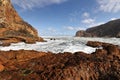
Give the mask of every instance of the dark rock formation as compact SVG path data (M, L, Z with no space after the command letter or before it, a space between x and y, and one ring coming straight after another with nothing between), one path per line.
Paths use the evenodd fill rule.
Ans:
M4 41L2 42L5 43L18 42L23 41L29 43L34 43L36 41L43 41L43 39L39 37L36 29L35 29L29 24L21 19L21 18L15 10L12 5L10 1L11 0L0 0L0 41Z
M94 42L90 41L87 44L87 45L95 47L99 47L100 46L104 48L102 49L98 49L94 52L92 54L88 54L81 52L77 52L73 54L71 53L58 53L60 54L47 53L32 51L26 51L22 50L18 51L7 51L9 52L0 51L0 74L0 79L3 80L120 80L120 49L118 46L110 44L98 42Z
M76 36L85 37L92 37L92 34L90 33L85 32L87 31L81 30L76 32Z
M76 31L76 36L83 37L120 37L120 19L116 19L118 20L114 20L109 22L105 24L102 24L102 25L90 28L89 28L85 31L81 31L81 30L77 32Z

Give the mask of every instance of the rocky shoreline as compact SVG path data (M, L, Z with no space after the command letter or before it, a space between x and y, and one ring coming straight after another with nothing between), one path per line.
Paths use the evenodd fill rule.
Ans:
M94 52L90 54L82 53L84 52L69 53L68 52L56 54L49 52L39 52L31 50L31 51L22 50L16 51L0 51L0 80L120 80L120 47L112 44L97 42L89 41L86 45L93 47L103 47L100 49L98 49Z
M90 54L88 54L81 52L72 53L66 52L57 54L50 52L39 52L32 50L6 51L0 51L0 80L120 80L120 47L112 44L98 42L94 42L90 41L86 44L89 46L96 47L101 47L99 50L99 48L94 52ZM27 43L44 42L43 38L39 37L37 30L34 28L28 23L23 20L18 14L14 8L11 3L11 0L0 0L0 46L8 46L12 43L24 42ZM98 33L101 31L101 27L99 31L98 31L91 29L87 30L87 34L85 31L79 32L75 35L82 36L86 36L93 37L97 35L97 32L100 37L105 36ZM118 32L117 33L109 37L111 37L115 35L120 36L119 32L120 28L116 25L117 29L114 30ZM112 28L106 30L105 32L113 32ZM93 35L88 33L95 31ZM102 27L103 30L105 28L103 27ZM104 34L107 36L107 33ZM50 40L54 40L56 39L52 39ZM33 47L35 46L30 46Z

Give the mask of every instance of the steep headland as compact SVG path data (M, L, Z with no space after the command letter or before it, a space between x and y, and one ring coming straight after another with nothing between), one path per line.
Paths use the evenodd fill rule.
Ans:
M85 31L83 30L77 31L75 36L82 37L120 37L120 19L116 19L118 20L113 20L99 26L89 28Z
M33 43L37 41L43 41L43 39L38 36L38 33L36 29L35 29L29 24L22 19L18 14L12 5L10 0L0 0L0 42L1 40L3 44L6 43L5 45L6 45L12 42L20 42L22 41L28 43Z

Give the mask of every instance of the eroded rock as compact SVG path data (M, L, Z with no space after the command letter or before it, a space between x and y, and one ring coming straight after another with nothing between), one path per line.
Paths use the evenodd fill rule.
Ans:
M3 65L1 63L0 65L0 72L1 72L5 69Z
M35 43L37 41L43 41L43 40L42 38L38 36L38 33L36 29L34 28L29 24L22 19L18 14L12 5L10 1L11 0L0 0L0 42L1 40L5 43L2 45L9 43L14 42L12 43L17 42L22 42L31 43ZM16 40L13 40L14 39Z
M5 79L10 80L19 80L23 79L28 80L119 80L120 78L120 48L117 46L111 44L97 42L96 46L94 42L90 42L93 43L95 45L94 47L100 46L104 48L98 49L93 53L89 54L88 54L81 52L77 52L73 54L68 52L56 54L50 53L51 52L46 53L34 51L26 51L22 50L18 51L10 51L4 52L6 51L0 51L0 59L5 68L5 70L4 71L0 73L0 78L3 80ZM6 60L5 62L2 60ZM98 45L98 44L99 43L101 45ZM92 47L92 44L91 45Z

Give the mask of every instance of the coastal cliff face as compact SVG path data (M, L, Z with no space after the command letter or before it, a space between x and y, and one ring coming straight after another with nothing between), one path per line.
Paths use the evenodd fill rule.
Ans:
M120 19L116 19L118 20L114 20L109 22L105 24L102 24L102 25L90 28L89 27L86 31L82 31L82 30L76 32L76 36L81 37L120 37Z
M29 24L22 19L18 14L12 5L10 0L0 0L0 40L5 40L3 41L7 40L5 41L18 42L20 41L29 42L27 43L32 42L39 41L43 41L42 38L38 37L38 34L36 29L35 29Z
M90 54L88 54L81 52L77 52L73 54L68 52L56 54L48 52L48 53L43 52L29 51L19 50L21 51L10 51L4 52L6 51L0 51L0 79L3 80L120 80L120 50L119 46L114 45L106 43L96 42L89 41L87 44L88 46L95 47L102 47L102 49L98 49L94 52Z

